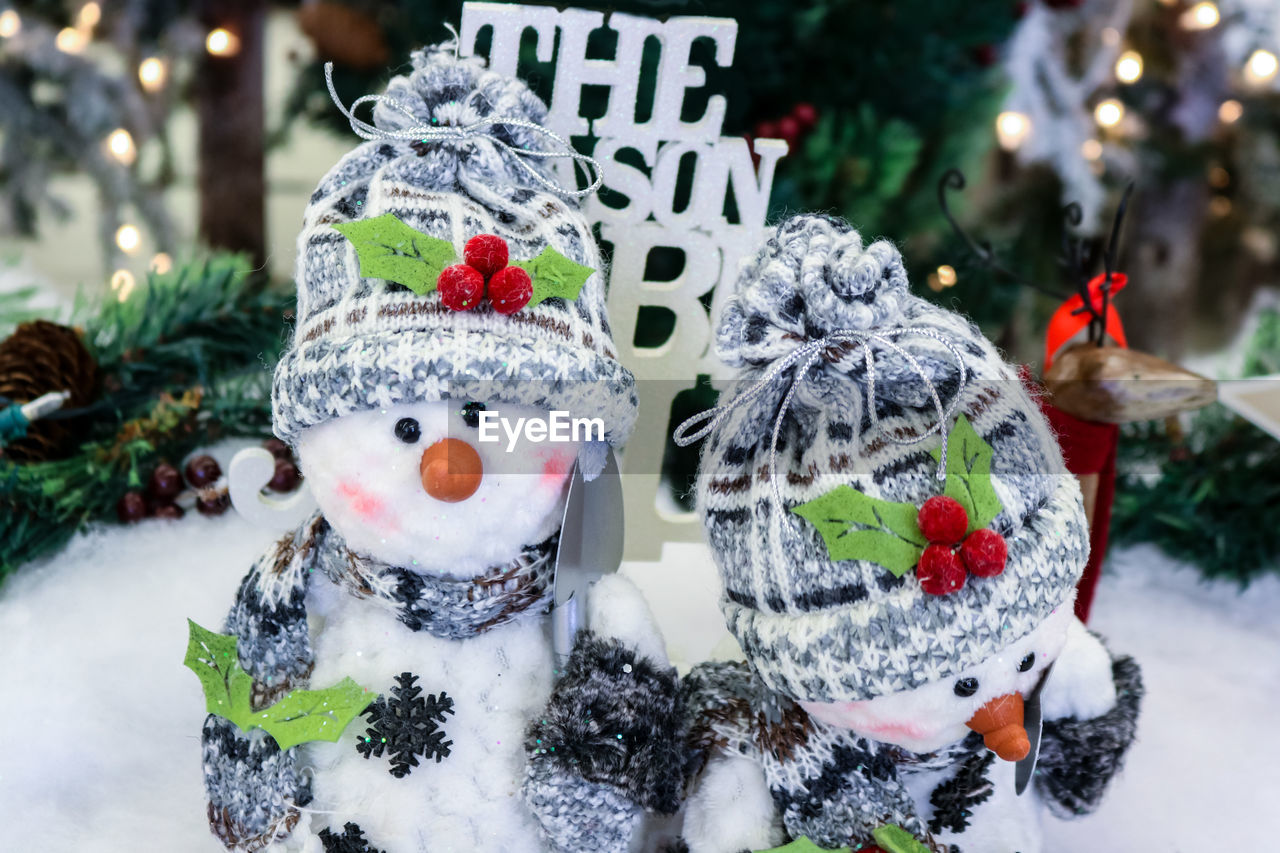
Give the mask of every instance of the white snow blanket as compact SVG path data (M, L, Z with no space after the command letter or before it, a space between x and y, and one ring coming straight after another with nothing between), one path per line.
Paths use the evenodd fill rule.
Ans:
M113 527L80 535L61 553L23 568L0 587L0 812L4 849L45 853L153 850L215 853L221 848L207 830L200 767L200 727L204 714L199 682L183 665L188 618L219 629L239 579L275 535L231 514L212 520L192 514L178 522L148 521L129 528ZM1242 593L1233 586L1201 583L1198 574L1148 547L1115 554L1101 585L1091 627L1103 632L1114 652L1133 654L1142 665L1148 691L1139 732L1125 769L1098 813L1075 821L1046 824L1046 851L1252 849L1269 832L1257 821L1280 801L1280 739L1275 732L1280 663L1280 578L1266 578ZM709 652L707 618L715 619L715 573L705 548L669 548L665 564L631 564L623 570L644 589L680 665Z

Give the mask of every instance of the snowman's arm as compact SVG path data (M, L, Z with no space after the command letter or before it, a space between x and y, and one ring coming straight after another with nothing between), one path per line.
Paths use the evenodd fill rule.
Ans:
M1035 782L1053 812L1062 817L1072 817L1091 812L1099 804L1110 780L1116 775L1135 736L1140 706L1144 691L1140 668L1131 657L1112 658L1099 639L1077 623L1070 631L1067 645L1057 661L1043 694L1044 721Z
M589 631L582 632L542 714L530 727L525 741L529 760L524 790L525 799L549 840L562 851L625 850L645 811L670 814L678 809L683 779L683 753L680 732L681 719L676 672L667 662L665 650L642 596L624 577L607 576L589 591Z
M203 770L211 832L230 850L252 851L289 836L299 819L298 808L311 800L310 783L296 767L297 748L281 751L273 740L260 729L246 734L225 718L209 714L202 729ZM313 662L304 606L311 538L306 526L284 538L260 559L242 582L223 631L237 637L240 664L254 679L252 702L254 708L266 707L290 690L306 686Z
M780 845L786 840L761 764L753 758L721 753L710 759L694 783L687 799L682 834L690 853L738 853L742 851L768 850Z
M746 665L736 661L698 664L682 681L681 690L687 721L684 727L688 767L691 775L681 834L691 853L738 853L745 850L766 850L786 842L779 813L765 779L752 699L761 689Z

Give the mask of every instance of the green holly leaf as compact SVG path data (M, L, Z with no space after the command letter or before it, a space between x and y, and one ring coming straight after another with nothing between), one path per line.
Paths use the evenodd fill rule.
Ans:
M207 711L230 721L245 733L260 726L284 750L305 742L318 740L337 741L349 723L378 696L348 677L334 686L319 690L292 690L277 702L259 712L252 711L251 698L253 679L239 664L236 637L210 632L189 619L189 644L184 664L195 672L204 689Z
M332 687L321 690L294 690L274 704L255 715L255 722L276 740L278 747L283 750L304 742L322 740L332 742L337 741L349 723L370 705L376 696L348 677Z
M239 664L236 638L211 632L189 619L189 642L184 664L196 674L203 687L208 712L228 719L244 732L253 727L251 704L252 678Z
M880 827L873 831L873 837L877 845L889 853L930 853L929 848L905 830L892 824Z
M532 307L549 298L557 297L572 301L577 298L586 281L595 270L572 261L548 245L534 259L523 261L512 261L511 265L526 269L532 280L533 293L526 307Z
M986 528L1004 507L992 485L990 467L994 450L976 432L966 417L961 414L948 436L948 455L944 494L958 501L964 508L969 520L969 531ZM941 449L936 447L931 453L935 460L940 459Z
M384 214L377 217L334 225L355 247L360 263L360 274L365 277L380 278L403 285L419 295L424 295L436 289L438 275L457 258L452 242L425 235L403 223L394 214Z
M844 847L833 850L819 847L806 836L802 836L783 846L769 849L760 853L850 853L850 848Z
M917 524L918 508L912 504L885 501L869 497L847 485L843 485L791 510L815 525L823 539L832 560L858 559L871 561L884 567L899 577L916 566L927 543Z

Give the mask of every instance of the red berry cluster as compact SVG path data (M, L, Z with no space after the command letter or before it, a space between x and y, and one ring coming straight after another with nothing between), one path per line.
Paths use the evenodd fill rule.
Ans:
M962 505L951 497L935 496L926 500L918 512L917 525L931 544L926 547L919 561L916 571L923 590L932 595L944 595L963 589L968 573L980 577L993 577L1003 573L1007 559L1007 546L1003 536L989 528L979 529L967 535L968 517Z
M464 263L449 266L440 273L436 284L442 301L448 308L458 312L474 309L487 294L493 309L500 314L508 315L517 312L529 302L533 292L532 280L527 271L520 267L508 265L509 253L507 242L497 235L482 234L471 238L464 247Z
M754 126L753 133L748 135L749 142L756 138L781 139L787 142L790 150L794 153L797 149L799 144L816 126L819 116L818 110L812 103L800 102L795 105L789 114L775 121L761 121Z

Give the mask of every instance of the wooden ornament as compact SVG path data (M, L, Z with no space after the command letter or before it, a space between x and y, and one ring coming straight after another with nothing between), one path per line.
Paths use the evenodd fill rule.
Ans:
M1090 421L1115 424L1165 418L1179 413L1204 407L1217 399L1217 382L1149 354L1125 348L1081 343L1060 351L1044 378L1044 384L1054 406L1076 417Z

